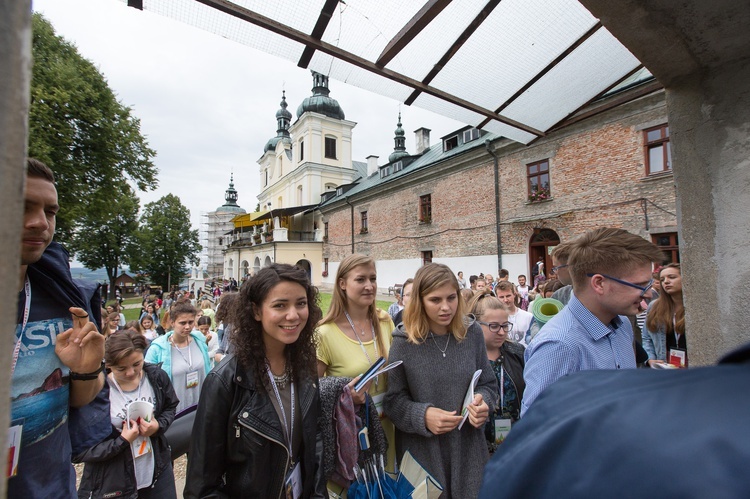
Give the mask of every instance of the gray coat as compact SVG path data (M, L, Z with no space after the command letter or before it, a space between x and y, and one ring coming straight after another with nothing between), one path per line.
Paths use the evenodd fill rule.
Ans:
M396 426L397 455L399 460L407 449L416 459L444 488L443 498L475 498L478 494L482 478L482 471L489 457L483 428L474 428L467 420L461 430L456 429L444 435L433 435L425 426L425 413L430 406L459 413L473 373L480 368L483 372L477 382L475 393L481 393L492 414L497 405L499 392L496 378L487 357L483 334L479 325L472 323L464 340L459 342L449 334L445 358L431 337L421 344L409 343L401 326L394 331L389 361L403 360L403 364L388 373L388 390L384 402L384 409ZM441 349L446 343L446 336L436 337Z

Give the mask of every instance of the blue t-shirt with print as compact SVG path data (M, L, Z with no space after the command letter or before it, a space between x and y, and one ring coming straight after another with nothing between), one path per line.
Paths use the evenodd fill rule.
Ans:
M16 335L9 351L13 352L18 336L23 335L11 387L11 424L22 422L23 428L17 475L8 480L8 498L76 497L75 472L71 462L71 444L68 429L69 389L69 369L65 367L55 353L56 338L59 334L72 327L72 322L68 307L59 297L51 294L41 285L36 287L31 281L31 303L29 317L25 328L21 332L26 299L25 293L20 293Z

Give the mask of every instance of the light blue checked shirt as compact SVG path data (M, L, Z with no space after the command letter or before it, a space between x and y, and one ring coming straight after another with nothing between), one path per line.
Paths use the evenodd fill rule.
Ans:
M605 325L584 306L572 293L570 300L566 307L549 321L534 338L525 351L524 379L526 384L521 407L521 417L540 394L550 385L565 375L584 370L636 368L632 328L626 316L618 316L609 325Z

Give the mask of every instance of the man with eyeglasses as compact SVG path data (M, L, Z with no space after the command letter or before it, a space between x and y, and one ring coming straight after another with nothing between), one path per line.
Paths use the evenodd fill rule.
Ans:
M568 264L570 245L569 243L563 243L555 247L551 255L553 264L552 271L557 277L560 282L566 286L554 292L551 298L557 300L566 305L570 299L572 291L572 278L568 268Z
M572 278L573 292L566 307L549 321L530 343L525 353L524 378L526 382L521 411L521 417L545 389L563 376L579 371L601 369L623 369L636 367L633 331L627 316L636 314L645 307L643 298L653 284L651 274L654 262L660 262L664 255L655 245L636 235L621 229L601 228L586 233L570 243L568 269Z

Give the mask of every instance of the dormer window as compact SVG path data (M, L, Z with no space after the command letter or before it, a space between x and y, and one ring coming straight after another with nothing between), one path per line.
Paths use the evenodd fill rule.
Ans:
M467 143L478 138L480 134L478 129L474 128L470 128L472 129L466 130L463 133L463 143Z
M458 147L459 143L458 141L458 137L457 135L444 139L443 144L444 151L448 151L454 148Z
M342 187L338 187L336 190L336 195L339 196L343 194L343 189Z
M403 162L401 161L397 161L397 162L393 164L393 171L394 173L402 170L403 168Z
M383 166L385 167L380 168L380 179L385 178L390 175L389 167L387 166Z

